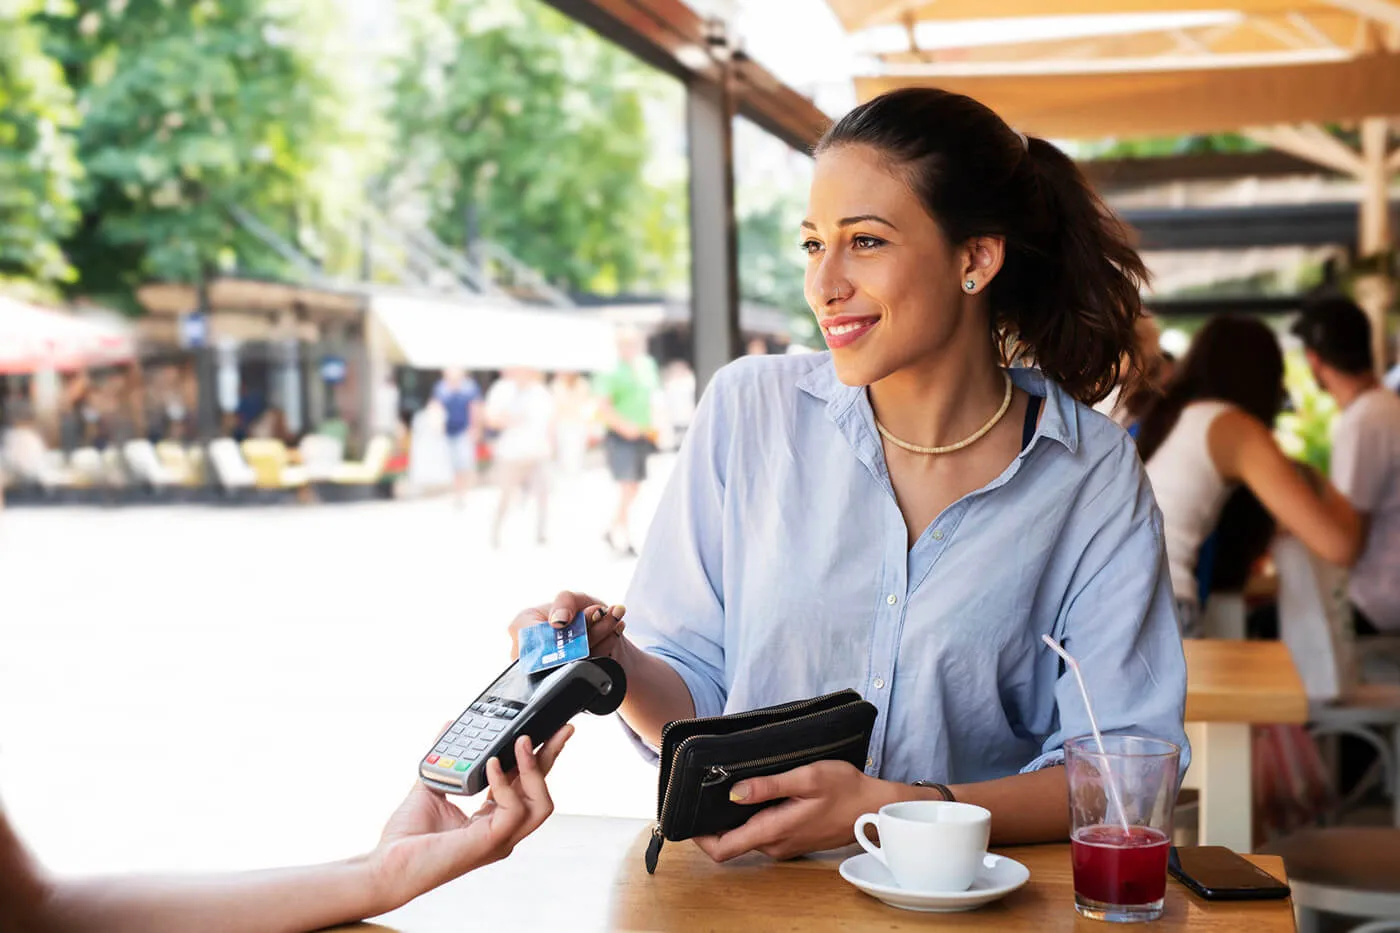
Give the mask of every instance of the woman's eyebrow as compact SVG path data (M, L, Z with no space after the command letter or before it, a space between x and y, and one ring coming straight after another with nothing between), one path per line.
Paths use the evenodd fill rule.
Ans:
M863 214L843 218L837 222L837 227L847 227L861 222L872 221L882 224L895 230L899 229L894 224L883 218L878 215L872 214ZM815 230L816 226L809 220L804 220L800 225L804 228Z

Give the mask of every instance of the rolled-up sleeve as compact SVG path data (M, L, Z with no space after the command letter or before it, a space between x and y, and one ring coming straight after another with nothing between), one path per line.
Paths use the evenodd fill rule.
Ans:
M1129 458L1121 455L1104 465L1118 471L1126 490L1108 493L1103 499L1123 501L1124 508L1108 510L1106 522L1085 552L1081 564L1083 582L1072 591L1056 627L1058 640L1078 661L1101 731L1163 738L1182 747L1180 769L1183 775L1191 757L1184 730L1186 667L1163 540L1161 515L1135 453ZM1063 742L1092 731L1074 672L1057 667L1054 689L1058 727L1043 743L1042 753L1022 770L1031 771L1063 762ZM1051 654L1046 664L1057 664L1058 658Z
M655 512L628 594L628 634L649 652L665 660L686 683L699 718L723 713L727 696L725 673L725 619L723 593L723 536L725 477L731 430L729 380L731 374L721 369L703 395L679 453L677 463Z

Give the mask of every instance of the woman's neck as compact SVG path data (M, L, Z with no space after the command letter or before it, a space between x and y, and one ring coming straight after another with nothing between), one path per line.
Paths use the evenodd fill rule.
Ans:
M997 410L1005 397L1005 378L992 349L989 345L984 354L964 356L952 363L951 354L915 367L905 368L871 385L868 394L875 416L888 432L902 440L915 445L933 447L955 443L978 431Z

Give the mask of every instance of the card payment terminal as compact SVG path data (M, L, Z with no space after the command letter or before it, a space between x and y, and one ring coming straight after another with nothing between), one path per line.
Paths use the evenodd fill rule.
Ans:
M487 788L485 764L492 757L497 757L505 771L515 768L514 743L519 736L527 734L538 748L578 713L586 710L597 715L609 715L619 707L626 693L626 678L621 666L607 657L575 661L537 674L527 674L518 661L506 669L451 725L420 763L420 779L431 788L448 793L473 795Z

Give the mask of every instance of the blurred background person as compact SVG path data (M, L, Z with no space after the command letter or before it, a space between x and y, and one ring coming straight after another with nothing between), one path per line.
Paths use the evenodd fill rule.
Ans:
M1249 488L1275 520L1324 560L1347 567L1360 553L1363 526L1355 510L1339 492L1320 477L1307 477L1284 455L1271 430L1285 400L1283 357L1276 338L1265 324L1249 317L1216 316L1197 335L1169 389L1144 415L1136 441L1164 520L1165 542L1173 590L1185 636L1199 634L1200 598L1197 570L1199 550L1217 526L1228 497L1240 483Z
M278 440L287 445L293 445L295 440L289 431L286 416L282 409L276 406L269 406L251 427L249 434L252 438Z
M667 364L662 375L662 390L664 401L664 406L673 429L675 445L679 446L694 417L697 402L696 397L696 382L693 370L686 360L678 359Z
M1348 586L1357 635L1400 632L1400 395L1388 390L1377 377L1369 320L1360 307L1347 298L1330 298L1306 308L1293 327L1293 333L1302 340L1309 365L1317 384L1334 398L1341 412L1332 425L1331 479L1360 514L1365 533L1364 547L1350 574Z
M262 393L246 382L239 386L239 397L233 413L232 437L240 443L251 435L254 425L265 413L267 406L266 400Z
M410 426L408 467L407 476L409 486L416 493L429 493L443 490L453 486L455 477L446 428L446 412L442 404L431 398L413 417Z
M582 374L575 372L561 372L553 379L551 388L555 404L555 437L556 459L561 475L575 478L582 473L591 437L595 405L589 384Z
M555 402L540 371L526 368L512 368L503 372L502 377L492 384L485 401L485 419L488 426L498 433L493 446L493 463L500 496L492 533L492 546L500 548L506 515L517 498L535 500L537 513L536 537L539 544L546 543L549 485L548 468L554 453Z
M179 440L188 436L186 421L188 417L189 408L185 395L181 372L176 366L163 366L154 373L148 382L146 397L146 432L148 439L154 443L163 440Z
M452 472L456 504L459 508L465 506L465 496L474 483L477 469L477 449L482 437L482 395L479 385L460 368L448 368L434 390L433 398L441 407L445 416L444 427Z
M597 377L594 386L599 418L608 430L604 441L609 470L619 489L618 505L611 525L605 534L605 540L619 553L635 557L637 553L631 537L630 524L631 510L646 475L647 460L655 444L654 397L659 388L659 376L656 362L646 353L643 335L634 328L621 328L618 334L618 364L614 369Z

